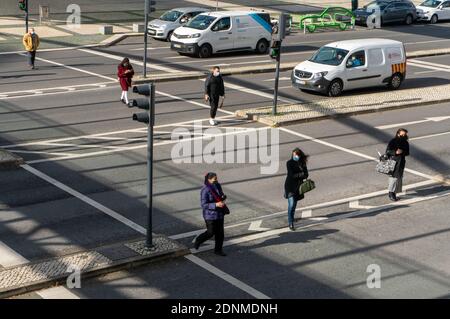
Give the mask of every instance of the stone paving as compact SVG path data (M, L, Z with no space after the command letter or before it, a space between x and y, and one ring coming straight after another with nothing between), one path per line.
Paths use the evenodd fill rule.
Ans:
M272 107L267 107L239 110L235 113L238 117L244 117L258 121L271 126L279 126L306 121L319 118L335 116L341 114L351 114L365 112L372 112L386 109L418 105L422 105L430 103L450 101L450 84L446 85L432 86L423 88L403 89L392 91L387 90L382 92L344 96L336 98L327 98L314 102L295 104L287 104L279 105L277 110L278 114L274 116L271 115Z

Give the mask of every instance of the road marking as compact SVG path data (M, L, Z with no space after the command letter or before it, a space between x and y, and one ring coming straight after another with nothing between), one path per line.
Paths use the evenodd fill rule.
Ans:
M4 267L5 268L12 267L24 264L28 262L28 260L23 257L8 246L1 241L0 242L0 265Z
M243 86L238 85L229 83L225 83L225 87L242 92L255 95L266 98L270 100L273 100L273 95L268 93L261 92L261 91L243 87ZM290 99L286 99L278 96L278 100L285 103L289 103L291 104L298 103L298 101L295 101ZM203 81L205 80L200 80Z
M34 154L43 154L47 155L64 156L72 156L77 154L72 153L54 152L36 151L18 150L9 150L13 153Z
M89 49L80 49L77 51L80 51L91 54L96 55L115 60L120 61L122 61L124 57L122 56L114 55L97 51L96 51ZM147 68L151 68L169 73L180 73L180 70L177 70L172 68L168 68L160 65L147 63ZM141 61L135 60L130 58L130 62L136 65L142 66L145 64Z
M284 128L279 129L283 131L289 133L293 135L298 136L310 141L330 147L350 154L370 160L378 162L378 159L371 156L342 147L338 145L334 144L300 133ZM448 180L443 179L439 178L426 174L407 168L404 170L414 175L419 176L425 178L429 180L434 180L441 183L450 183Z
M425 118L424 120L420 120L408 122L399 123L386 125L375 127L376 129L383 130L387 129L396 128L412 125L417 124L428 122L439 122L450 119L450 116L438 116L440 117L435 117Z
M311 218L312 216L312 210L310 209L308 210L303 210L301 213L301 218Z
M170 49L170 46L167 46L163 47L150 47L146 49L148 50L155 50L166 49ZM130 51L144 51L144 48L136 48L134 49L130 49Z
M87 48L98 47L98 44L91 44L89 45L78 46L72 47L50 48L51 49L39 49L39 53L46 52L66 51L72 50L76 50L84 48ZM10 51L8 52L0 52L0 55L5 55L26 54L26 52L24 51Z
M233 277L212 265L197 257L191 254L184 257L197 265L213 274L227 282L243 291L252 296L258 299L271 299L271 298L246 284L238 279Z
M428 65L432 66L446 69L450 69L450 67L449 65L434 63L426 61L419 60L415 59L409 59L408 62L409 63L411 62L421 64Z
M271 228L267 228L261 227L262 221L263 220L257 220L259 221L255 221L251 223L248 229L250 231L265 231L270 229Z
M289 77L280 77L279 80L282 81L288 81L292 79ZM273 82L275 81L274 77L273 79L269 79L263 81L265 82Z
M442 136L450 134L450 132L442 132L444 133L439 133L423 136L418 137L410 138L410 141L417 140L426 139L434 137Z
M414 42L404 43L405 45L420 44L434 43L439 42L443 42L450 41L449 39L443 39L439 40L435 40L423 41Z
M32 174L42 179L56 187L66 192L82 201L91 206L95 208L116 220L144 235L146 234L145 228L135 223L103 205L88 197L84 195L70 187L56 180L42 172L26 164L20 166Z
M80 299L80 297L79 297L73 293L68 289L62 286L56 286L58 287L53 287L48 289L36 292L36 293L44 299Z
M361 205L359 204L359 200L355 200L357 201L351 201L349 204L349 208L354 209L371 209L376 207L373 206Z
M444 69L433 66L421 64L416 63L408 62L408 66L416 66L416 67L428 69L435 70L437 71L450 73L450 69Z

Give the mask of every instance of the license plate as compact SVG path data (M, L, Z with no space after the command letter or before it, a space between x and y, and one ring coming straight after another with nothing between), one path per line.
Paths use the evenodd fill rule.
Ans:
M181 45L177 44L174 44L173 47L176 48L181 48Z
M307 84L306 83L306 81L300 80L296 80L297 83L303 85Z
M154 30L149 30L149 34L152 35L156 35L156 31Z

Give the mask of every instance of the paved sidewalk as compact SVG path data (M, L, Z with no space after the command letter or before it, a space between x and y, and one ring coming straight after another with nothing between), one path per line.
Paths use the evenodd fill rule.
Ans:
M392 91L384 91L375 93L349 96L344 96L336 98L328 98L315 102L295 104L287 104L279 105L277 110L278 114L274 116L271 114L272 106L241 110L236 111L236 116L259 121L259 122L275 127L282 126L342 115L382 111L390 109L426 105L426 104L439 103L450 101L450 85L441 85L422 88L407 89Z
M95 276L160 260L169 258L173 258L189 254L189 250L184 246L162 235L155 235L153 239L154 248L150 250L146 248L144 240L138 240L99 247L89 250L67 255L20 265L0 270L0 298L5 298L20 294L51 287L60 284L64 284L69 276L74 273L74 270L79 270L81 275L81 279ZM71 273L68 269L72 269Z

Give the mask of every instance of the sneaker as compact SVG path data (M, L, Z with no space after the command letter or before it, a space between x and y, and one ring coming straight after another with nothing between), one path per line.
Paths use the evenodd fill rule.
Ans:
M217 255L225 257L226 256L228 256L222 251L215 251L214 253Z
M214 126L218 124L214 121L216 120L210 119L209 121L210 125Z
M289 227L289 228L291 231L295 231L295 229L294 224L290 224Z
M397 198L395 193L391 192L389 192L389 199L392 201L398 201L398 198Z
M197 240L198 236L197 236L192 240L192 244L194 244L194 248L197 250L199 249L200 245Z
M126 103L124 99L121 99L121 101L123 104L127 104Z

